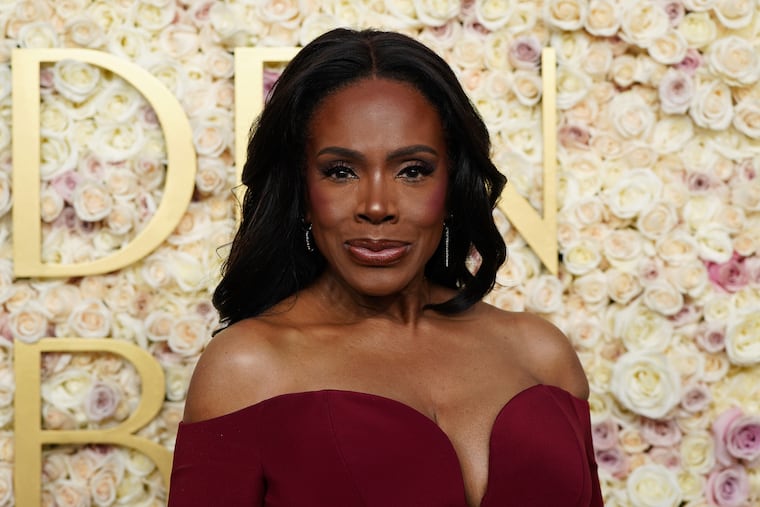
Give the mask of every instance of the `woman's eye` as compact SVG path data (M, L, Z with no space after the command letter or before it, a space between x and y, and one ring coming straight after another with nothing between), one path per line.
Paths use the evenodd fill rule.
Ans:
M433 169L429 166L424 164L413 164L403 168L399 173L399 177L416 180L428 175L432 173Z
M356 177L355 173L350 167L343 165L335 165L327 168L323 171L325 176L332 179L339 180L351 179Z

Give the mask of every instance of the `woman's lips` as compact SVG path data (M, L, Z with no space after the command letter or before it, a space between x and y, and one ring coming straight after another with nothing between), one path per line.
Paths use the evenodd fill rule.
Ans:
M361 264L372 266L384 266L391 265L399 261L409 250L410 244L402 241L390 240L354 239L346 242L346 247L350 255Z

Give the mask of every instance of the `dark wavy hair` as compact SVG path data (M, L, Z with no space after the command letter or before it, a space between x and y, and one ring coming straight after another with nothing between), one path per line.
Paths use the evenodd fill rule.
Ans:
M492 211L507 180L490 161L490 140L486 126L463 90L456 76L444 60L424 45L403 34L372 30L335 29L320 36L304 47L288 64L272 89L262 113L252 127L241 181L247 188L242 202L241 221L212 300L224 326L263 313L277 303L310 285L325 268L325 259L318 253L305 249L303 217L305 213L305 150L310 120L317 106L330 94L362 79L381 78L408 83L420 91L439 113L448 149L449 163L448 225L450 229L449 268L444 267L442 244L426 264L425 275L433 282L458 291L452 299L428 307L442 314L453 314L467 309L493 288L496 271L506 258L506 246L493 220ZM481 255L481 264L474 274L467 269L466 260L473 247Z

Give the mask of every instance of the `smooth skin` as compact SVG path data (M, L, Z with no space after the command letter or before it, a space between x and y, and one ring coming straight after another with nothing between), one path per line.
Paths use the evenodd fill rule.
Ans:
M214 337L204 352L193 375L187 398L184 421L193 422L226 414L280 394L328 389L366 392L390 398L410 406L436 423L448 436L458 456L469 506L479 505L487 487L490 432L498 412L514 395L538 383L557 386L584 400L588 395L588 382L571 344L557 328L535 315L502 311L482 302L459 314L448 317L422 307L449 299L454 293L425 279L424 266L440 244L446 211L448 163L441 121L435 108L410 84L384 79L365 79L336 92L323 101L310 121L306 158L307 218L312 224L315 243L328 262L325 273L308 288L282 302L267 314L233 324Z

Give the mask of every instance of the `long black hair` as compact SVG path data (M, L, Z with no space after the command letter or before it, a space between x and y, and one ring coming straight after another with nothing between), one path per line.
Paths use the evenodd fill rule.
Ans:
M432 282L458 290L452 299L429 307L442 314L453 314L465 310L478 301L493 287L496 271L506 258L505 244L493 221L492 211L507 180L490 161L490 139L485 125L446 62L426 46L403 34L372 30L335 29L320 36L302 48L286 67L276 83L258 120L252 127L242 179L247 188L242 202L241 221L212 300L224 325L258 315L312 283L325 267L325 259L317 252L308 252L304 240L305 188L304 165L307 127L316 108L325 97L350 84L369 77L390 79L410 84L420 91L439 113L448 149L449 164L448 225L450 229L449 267L445 267L443 244L438 248L425 267L425 274ZM480 254L481 262L474 274L467 269L466 260L473 247Z

